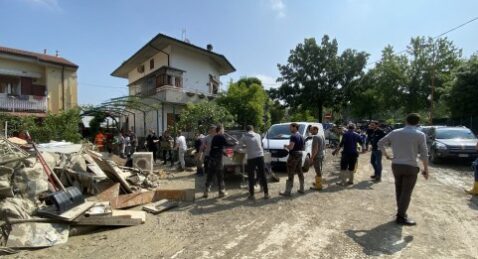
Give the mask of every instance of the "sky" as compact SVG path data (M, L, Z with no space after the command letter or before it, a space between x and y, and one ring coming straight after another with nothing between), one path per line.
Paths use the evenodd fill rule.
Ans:
M181 40L183 29L192 44L204 47L209 43L214 46L214 51L225 55L238 71L221 78L225 88L230 79L236 80L244 76L255 76L262 80L266 88L277 87L276 79L279 75L277 64L286 64L290 50L306 38L314 37L319 41L325 33L338 41L340 51L350 48L369 53L369 65L378 60L382 49L390 43L397 52L405 49L412 36L435 36L478 16L478 0L334 0L176 0L172 1L154 0L0 0L0 46L40 52L46 49L53 55L57 49L61 56L79 65L78 76L79 105L98 104L111 98L127 95L127 80L110 76L111 72L157 34L163 33ZM478 20L446 35L457 47L462 48L465 58L478 51Z

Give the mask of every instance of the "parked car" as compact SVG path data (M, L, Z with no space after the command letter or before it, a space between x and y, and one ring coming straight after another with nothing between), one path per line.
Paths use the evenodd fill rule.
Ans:
M476 148L478 140L474 133L469 129L465 127L434 126L433 126L426 126L420 128L427 136L427 145L428 147L430 160L434 163L438 163L445 159L454 158L475 159L478 155Z
M275 124L270 127L263 139L263 145L264 149L270 152L272 160L271 163L273 166L278 165L284 166L286 164L288 156L288 151L283 146L289 143L289 139L291 135L290 131L289 126L291 122L287 123ZM310 127L315 126L319 127L319 134L324 135L324 131L323 127L321 123L301 122L297 122L299 125L299 132L305 140L305 146L302 159L302 170L306 173L309 169L310 163L309 163L312 151L311 150L312 143L311 138L309 135L309 131Z

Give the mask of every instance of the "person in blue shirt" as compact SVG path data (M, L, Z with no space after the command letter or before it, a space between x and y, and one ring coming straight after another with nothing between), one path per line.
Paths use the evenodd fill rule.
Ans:
M289 151L287 162L287 166L288 178L286 181L286 190L278 194L285 196L290 196L293 185L294 177L295 173L298 175L300 187L297 193L304 194L304 177L301 166L302 166L302 153L304 149L304 140L299 132L299 125L296 123L291 123L289 127L291 134L289 144L285 144L283 147Z
M343 136L338 148L332 153L334 156L343 148L340 164L341 171L340 174L340 181L338 184L343 186L348 185L352 185L354 180L354 172L358 159L359 154L357 150L357 144L363 145L362 138L355 131L355 124L350 123L347 128L347 132Z

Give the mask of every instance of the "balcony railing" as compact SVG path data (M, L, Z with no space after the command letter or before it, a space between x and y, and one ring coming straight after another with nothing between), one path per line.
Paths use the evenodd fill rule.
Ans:
M28 96L28 100L20 99L17 97L4 96L0 96L0 110L10 112L47 112L47 97L40 98L42 99L35 100L33 96Z

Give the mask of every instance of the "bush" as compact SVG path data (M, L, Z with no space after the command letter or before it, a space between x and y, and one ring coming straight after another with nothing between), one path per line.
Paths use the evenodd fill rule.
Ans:
M28 131L35 142L42 143L49 142L50 140L59 141L63 140L77 143L81 140L81 136L79 130L80 115L78 109L70 109L70 110L58 113L59 114L48 114L45 118L41 119L30 116L28 117L17 117L6 114L0 114L0 122L2 126L5 125L6 120L8 123L8 132L9 136L17 135L23 131Z

